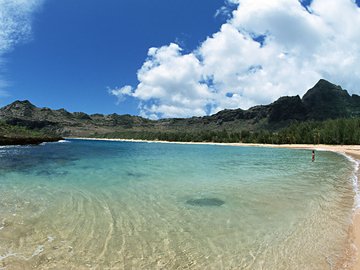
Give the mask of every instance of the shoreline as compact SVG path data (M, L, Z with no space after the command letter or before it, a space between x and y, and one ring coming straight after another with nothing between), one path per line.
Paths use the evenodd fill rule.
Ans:
M0 146L14 146L33 145L38 145L45 142L56 142L64 139L61 137L1 137L0 135Z
M360 175L359 169L360 159L360 145L322 145L300 144L283 144L279 145L275 144L240 143L225 143L203 142L195 142L159 141L127 139L114 139L100 138L68 137L64 139L107 141L133 142L140 143L166 143L175 144L210 145L228 146L247 147L261 147L274 148L297 149L324 151L331 151L345 156L350 162L354 163L354 189L355 191L354 204L352 216L352 223L349 228L350 245L348 249L345 253L349 258L355 258L352 260L348 260L342 263L341 267L347 267L344 269L351 269L355 270L360 269L360 198L359 183L358 183Z
M107 141L133 142L140 143L157 143L180 144L210 145L229 146L243 146L260 147L279 148L312 150L312 149L320 151L329 151L336 152L341 154L350 156L356 160L360 160L360 145L340 145L310 144L271 144L249 143L228 143L206 142L187 142L173 141L151 140L129 139L123 139L111 138L113 139L105 138L100 138L78 137L66 137L63 139L82 140Z

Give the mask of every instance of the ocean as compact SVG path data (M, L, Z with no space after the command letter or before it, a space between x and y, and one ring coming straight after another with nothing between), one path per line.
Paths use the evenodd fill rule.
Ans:
M318 269L344 269L343 263L348 259L351 242L349 230L355 205L354 176L354 164L344 156L330 152L317 151L315 163L311 161L311 151L303 150L213 145L77 140L67 140L57 143L45 143L39 146L8 146L0 148L0 269L229 269Z

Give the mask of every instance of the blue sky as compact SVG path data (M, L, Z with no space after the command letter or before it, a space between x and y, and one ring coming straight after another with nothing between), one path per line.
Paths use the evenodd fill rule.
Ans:
M171 0L144 0L136 1L130 0L84 1L62 0L60 1L46 1L43 5L33 16L31 40L18 45L10 52L5 55L7 63L6 70L2 72L10 84L6 89L10 96L1 99L2 105L17 99L28 99L37 105L55 108L64 107L71 111L78 111L110 113L114 112L137 114L137 101L130 98L118 106L114 97L108 94L107 87L113 87L125 84L136 84L136 72L141 66L150 47L159 46L173 42L180 42L187 50L192 50L209 35L216 31L224 21L224 18L214 17L216 12L224 3L220 0Z
M303 1L301 6L297 0L280 0L273 3L263 0L137 0L78 1L70 0L53 1L49 0L8 1L0 2L0 8L6 11L0 18L0 56L0 105L5 105L17 99L28 99L39 107L64 108L70 111L129 114L140 115L151 118L180 117L209 114L225 108L245 108L258 104L266 104L283 95L302 94L320 78L325 78L343 86L352 92L360 91L360 71L358 65L360 58L360 38L357 28L360 22L359 7L350 0L335 0L329 4L325 0ZM15 27L10 29L6 24L6 16L13 19ZM263 38L260 46L259 36Z

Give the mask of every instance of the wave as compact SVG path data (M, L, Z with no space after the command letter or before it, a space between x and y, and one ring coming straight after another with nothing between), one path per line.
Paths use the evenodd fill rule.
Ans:
M52 142L44 142L39 145L42 145L51 144L66 143L71 143L71 141L67 140L58 140L60 141Z
M353 163L353 167L354 169L351 178L355 194L354 203L354 210L359 209L360 209L360 196L358 176L360 164L359 161L344 153L340 153L345 157L352 163Z
M68 140L60 140L56 142L54 143L70 143L70 141Z

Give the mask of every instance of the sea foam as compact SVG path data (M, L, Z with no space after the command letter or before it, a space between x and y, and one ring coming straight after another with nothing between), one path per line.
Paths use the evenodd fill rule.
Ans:
M360 207L360 195L358 179L359 168L360 164L359 161L356 160L350 156L345 154L343 154L349 161L353 163L354 170L353 173L351 177L355 194L354 209L359 209Z

